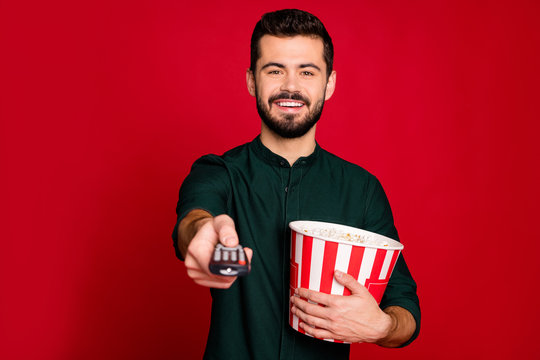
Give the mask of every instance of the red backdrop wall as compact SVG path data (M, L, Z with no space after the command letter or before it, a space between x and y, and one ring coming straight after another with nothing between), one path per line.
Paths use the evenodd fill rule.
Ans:
M539 188L538 156L540 7L536 1L343 1L205 2L155 1L34 2L24 1L0 3L1 80L0 117L1 204L0 297L0 358L7 359L194 359L202 356L209 322L210 292L192 283L185 274L183 263L175 259L170 236L174 222L178 188L194 160L204 153L220 153L256 137L260 126L253 99L245 89L245 73L249 60L249 40L254 24L263 12L294 6L312 11L322 19L333 37L336 49L337 91L326 106L316 137L324 148L371 171L382 181L390 200L411 271L418 283L423 315L421 336L407 349L389 350L366 344L352 346L352 359L448 359L484 356L494 359L538 357L536 327L539 319L537 282L539 245L537 235Z

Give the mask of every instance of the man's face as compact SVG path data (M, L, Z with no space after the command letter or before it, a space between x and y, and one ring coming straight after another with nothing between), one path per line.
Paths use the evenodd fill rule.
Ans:
M260 58L257 60L255 74L248 70L247 77L248 89L251 95L256 97L258 111L264 123L271 131L284 138L296 138L304 135L316 124L322 112L324 101L330 98L334 90L335 82L335 72L326 78L326 65L323 55L323 39L304 36L280 37L265 35L260 39Z

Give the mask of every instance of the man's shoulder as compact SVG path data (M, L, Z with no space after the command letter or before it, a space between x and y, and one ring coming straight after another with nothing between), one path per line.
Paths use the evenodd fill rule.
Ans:
M236 161L240 158L244 157L247 152L249 143L246 143L235 147L227 151L220 155L212 153L207 154L202 156L196 160L196 163L209 163L220 164L224 165L228 163Z
M339 156L332 153L326 150L321 149L322 156L325 161L330 167L334 171L338 171L344 174L352 176L359 177L367 179L377 179L374 175L367 170L361 166L357 164L344 159Z
M222 155L221 154L222 159L223 159L227 161L234 161L239 158L246 156L250 143L245 143L243 144L235 147L227 151Z

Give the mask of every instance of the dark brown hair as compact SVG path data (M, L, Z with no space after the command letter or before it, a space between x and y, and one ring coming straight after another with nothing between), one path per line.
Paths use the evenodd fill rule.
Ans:
M253 73L255 71L256 63L260 56L259 40L265 35L269 35L281 37L290 37L300 35L318 37L322 39L324 47L323 55L327 68L327 77L331 74L333 66L333 60L334 52L332 40L322 22L315 16L305 11L294 9L284 9L273 12L265 13L255 26L251 39L251 57L250 68Z

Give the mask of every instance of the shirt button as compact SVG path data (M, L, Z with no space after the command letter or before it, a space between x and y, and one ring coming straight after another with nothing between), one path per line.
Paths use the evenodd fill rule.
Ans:
M285 166L285 162L284 161L280 161L280 165L283 166Z

